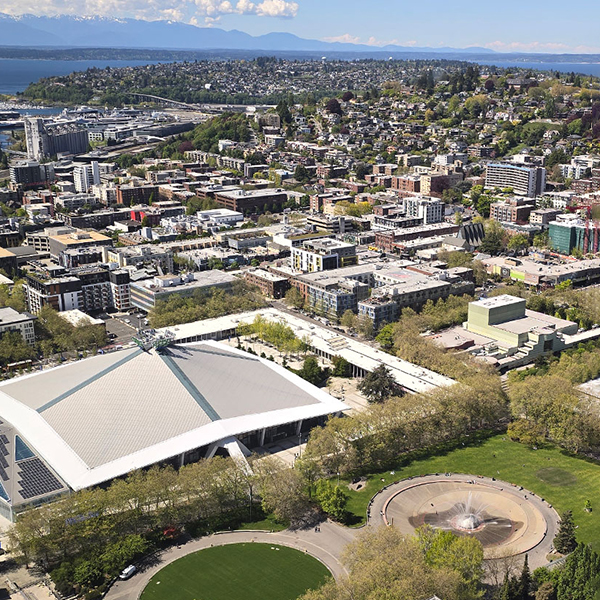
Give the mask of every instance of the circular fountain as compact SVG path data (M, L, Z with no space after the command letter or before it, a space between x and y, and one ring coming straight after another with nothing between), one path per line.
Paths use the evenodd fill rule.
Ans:
M407 480L398 484L399 489L385 502L384 511L385 522L401 529L405 534L412 534L416 528L426 525L451 532L456 535L473 537L479 540L484 548L484 554L489 558L499 551L506 556L525 552L545 541L548 523L556 520L554 511L539 499L507 483L490 480L472 479L468 476L444 477L427 476L416 480Z
M468 531L473 531L478 529L482 524L481 519L475 514L471 514L462 515L456 518L454 523L456 528L461 530Z

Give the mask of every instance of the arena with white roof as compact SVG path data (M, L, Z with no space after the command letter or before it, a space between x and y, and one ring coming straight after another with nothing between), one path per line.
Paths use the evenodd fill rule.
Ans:
M133 348L98 356L5 382L0 385L0 514L11 518L26 507L70 490L77 490L106 482L136 469L168 462L178 466L212 455L221 448L233 455L247 454L248 450L291 436L300 436L325 420L328 415L340 413L348 408L345 404L274 363L212 341L147 349Z

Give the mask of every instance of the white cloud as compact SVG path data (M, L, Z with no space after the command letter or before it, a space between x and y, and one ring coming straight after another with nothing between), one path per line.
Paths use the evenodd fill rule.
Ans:
M372 46L373 46L399 45L399 41L397 39L389 40L382 40L378 39L373 36L372 36L367 40L366 44Z
M171 0L167 3L162 0L81 0L77 2L70 0L4 0L0 11L13 15L32 14L42 16L67 15L82 16L126 17L153 20L173 20L198 25L202 21L209 26L215 24L225 14L253 15L264 17L292 18L296 16L299 8L298 3L292 0L263 0L257 3L250 0Z
M346 43L357 44L361 43L361 39L348 33L337 36L327 37L323 38L323 41L330 42L335 42Z
M415 46L418 42L414 40L406 41L401 41L397 39L387 40L381 40L372 36L365 41L363 41L360 37L347 33L342 35L323 38L323 41L332 42L336 42L354 44L362 44L370 46L379 47L390 45L409 46Z
M299 7L297 3L284 0L262 0L264 1L255 6L257 16L282 17L292 18L296 16ZM240 0L240 3L244 1Z

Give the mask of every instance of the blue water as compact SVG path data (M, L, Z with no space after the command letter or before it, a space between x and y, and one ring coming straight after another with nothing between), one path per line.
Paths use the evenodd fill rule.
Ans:
M82 71L94 67L102 68L109 67L123 67L144 65L157 63L158 61L128 60L77 60L73 61L61 60L4 59L0 59L0 93L9 94L14 94L25 89L30 83L35 82L43 77L58 75L66 75L75 71Z
M556 63L536 62L504 61L499 59L497 60L480 60L474 61L479 64L486 65L492 65L505 68L515 67L519 67L524 69L556 71L569 73L573 72L581 74L596 76L600 77L600 63Z
M0 59L0 93L13 94L23 90L31 83L45 77L56 75L65 75L75 71L83 71L92 67L104 68L108 66L113 67L122 67L155 64L160 61L126 60L79 60L75 61L57 60ZM554 63L534 62L504 61L499 58L494 60L479 60L474 62L485 65L495 65L499 67L517 67L533 69L581 73L600 77L600 63Z

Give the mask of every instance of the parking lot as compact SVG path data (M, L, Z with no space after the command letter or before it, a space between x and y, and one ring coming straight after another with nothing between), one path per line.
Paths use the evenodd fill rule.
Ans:
M139 328L144 328L144 317L139 315L119 314L113 315L106 315L106 317L100 317L105 320L107 332L109 336L111 344L116 344L125 345L129 343Z

